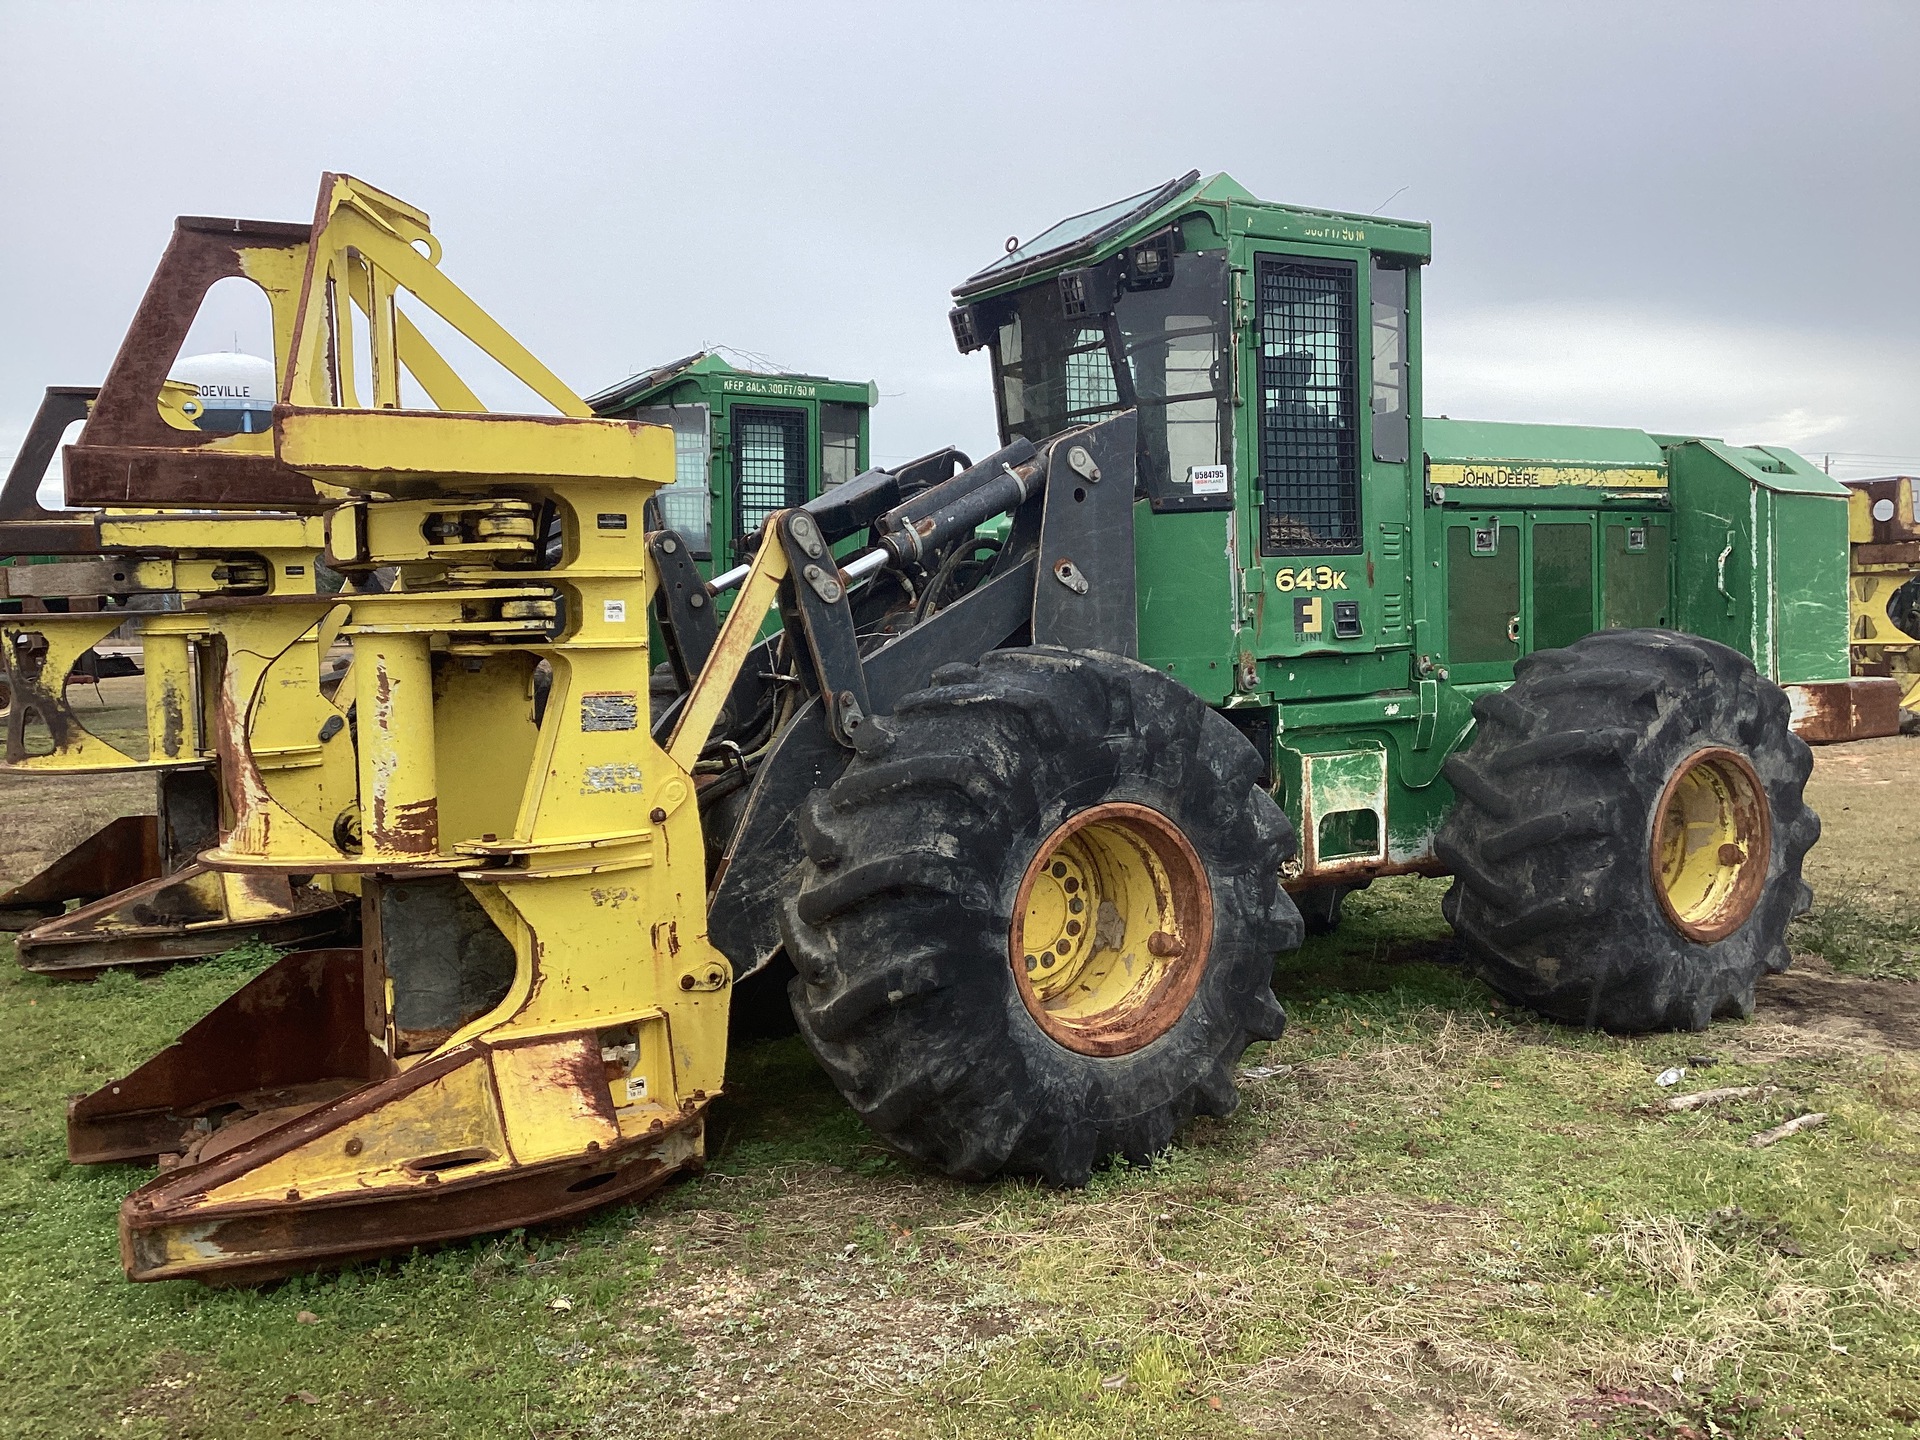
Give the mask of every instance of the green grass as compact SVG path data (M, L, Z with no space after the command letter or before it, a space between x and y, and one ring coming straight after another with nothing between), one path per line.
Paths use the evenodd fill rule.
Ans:
M1189 1126L1175 1151L1146 1169L1111 1168L1074 1194L1016 1182L960 1186L897 1161L865 1134L794 1039L738 1047L711 1126L712 1168L639 1207L253 1291L125 1283L114 1250L114 1211L145 1171L64 1163L62 1100L130 1068L254 972L258 956L60 985L0 965L0 1345L9 1362L0 1433L36 1436L700 1436L1154 1437L1284 1435L1897 1436L1920 1414L1920 1069L1911 1058L1822 1046L1767 1020L1639 1041L1568 1032L1508 1010L1453 963L1434 882L1401 879L1355 895L1339 935L1313 941L1278 972L1290 1032L1244 1063L1284 1069L1248 1083L1236 1116ZM1755 1100L1675 1116L1651 1078L1670 1063L1690 1066L1685 1086L1771 1085ZM1811 1108L1830 1113L1828 1126L1758 1151L1751 1133ZM1871 964L1881 940L1858 926L1829 932Z
M1860 888L1831 887L1817 893L1812 911L1794 923L1789 936L1794 949L1822 955L1836 971L1873 979L1920 980L1920 910L1907 895L1874 894Z

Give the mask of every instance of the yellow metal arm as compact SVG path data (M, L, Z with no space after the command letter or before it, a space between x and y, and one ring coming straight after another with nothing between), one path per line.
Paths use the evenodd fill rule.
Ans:
M668 754L680 768L691 771L709 739L714 724L749 654L758 643L762 624L789 572L786 553L774 530L776 516L769 519L755 559L733 607L725 619L708 662L695 679L667 745Z

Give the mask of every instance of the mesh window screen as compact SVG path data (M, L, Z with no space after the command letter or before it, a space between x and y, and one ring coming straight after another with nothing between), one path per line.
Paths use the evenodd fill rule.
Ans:
M661 489L655 496L660 523L681 532L696 555L705 556L710 553L711 500L708 469L709 447L709 410L703 405L640 408L627 417L641 422L671 425L675 436L676 467L674 483Z
M1262 258L1258 266L1259 374L1261 397L1260 473L1262 490L1262 551L1271 554L1350 551L1359 549L1357 414L1354 351L1355 268L1344 263Z
M808 498L806 454L806 414L799 410L735 408L732 412L736 492L736 540L756 535L772 511L800 504Z

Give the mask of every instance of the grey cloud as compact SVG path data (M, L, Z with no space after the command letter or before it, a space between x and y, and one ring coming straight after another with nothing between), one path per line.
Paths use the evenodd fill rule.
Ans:
M982 358L955 355L944 324L947 290L1017 235L1189 168L1224 169L1271 199L1367 211L1380 205L1433 222L1429 392L1503 413L1679 426L1830 421L1807 448L1920 460L1910 378L1919 303L1903 276L1919 216L1912 167L1920 123L1912 72L1920 10L1896 4L1068 5L392 6L0 5L0 183L8 219L0 284L0 455L23 427L42 386L102 376L176 212L304 218L321 169L347 169L430 210L458 281L582 392L710 343L731 344L797 368L880 382L876 452L899 457L950 441L977 447L993 424ZM1784 336L1688 389L1681 355L1728 356L1730 336ZM1520 383L1549 323L1571 357L1536 395Z

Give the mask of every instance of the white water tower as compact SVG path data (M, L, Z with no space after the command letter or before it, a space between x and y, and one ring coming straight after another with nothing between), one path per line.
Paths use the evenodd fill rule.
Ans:
M201 431L258 433L269 429L276 391L273 361L236 351L209 353L181 358L172 368L169 379L193 385L198 392L197 409L189 414Z

